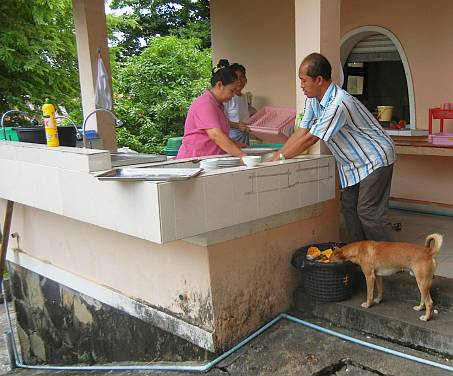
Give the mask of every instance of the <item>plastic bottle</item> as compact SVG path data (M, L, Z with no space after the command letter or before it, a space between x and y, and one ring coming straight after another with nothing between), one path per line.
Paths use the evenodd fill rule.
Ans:
M45 129L47 144L50 147L55 147L59 146L59 140L58 133L55 116L55 107L50 103L49 99L45 99L45 103L42 107L44 125Z

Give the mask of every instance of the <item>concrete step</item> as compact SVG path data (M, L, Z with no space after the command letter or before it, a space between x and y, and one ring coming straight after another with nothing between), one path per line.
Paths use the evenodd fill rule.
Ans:
M415 278L408 273L404 272L405 273L398 273L389 277L384 278L384 297L389 296L399 298L408 298L419 300L420 295ZM449 308L453 307L453 279L437 276L436 275L432 282L431 295L435 306L439 306L445 308ZM365 284L363 281L360 286L365 289Z
M317 302L305 294L302 288L297 289L295 293L295 300L296 308L305 314L310 314L327 320L339 326L359 331L412 348L446 355L453 356L453 281L446 278L436 277L433 282L432 295L438 313L428 322L421 321L419 317L424 313L415 311L412 307L419 303L419 292L414 278L405 273L399 273L391 277L386 278L384 284L384 298L382 302L367 309L360 307L361 303L365 301L366 295L363 284L350 300L334 303Z

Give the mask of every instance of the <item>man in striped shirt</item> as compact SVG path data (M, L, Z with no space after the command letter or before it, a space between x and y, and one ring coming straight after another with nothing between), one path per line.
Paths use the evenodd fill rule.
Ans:
M354 241L365 240L379 240L390 241L392 237L391 224L388 217L388 200L390 191L395 151L393 142L373 116L361 102L331 81L331 66L327 59L321 54L314 53L307 56L302 62L299 69L299 76L302 88L307 98L303 116L298 128L285 144L280 151L274 154L273 160L290 158L300 154L321 139L331 151L337 162L341 186L344 190L342 197L343 208L346 224Z

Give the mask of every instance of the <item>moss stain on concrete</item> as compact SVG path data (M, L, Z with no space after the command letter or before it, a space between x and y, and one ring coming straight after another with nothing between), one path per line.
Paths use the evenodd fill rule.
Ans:
M31 348L31 350L36 357L40 360L42 361L46 361L46 353L44 341L41 338L37 333L34 333L29 336Z
M75 318L79 320L80 323L87 325L89 325L93 323L93 317L91 313L88 309L87 307L81 300L78 296L74 296L74 306L73 306Z
M31 273L26 273L26 283L28 291L28 299L31 306L43 309L45 301L41 288L38 275Z

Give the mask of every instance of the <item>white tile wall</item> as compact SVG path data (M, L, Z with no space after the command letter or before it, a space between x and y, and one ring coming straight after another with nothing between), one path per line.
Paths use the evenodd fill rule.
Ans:
M294 160L263 164L255 168L239 167L202 175L191 180L176 182L136 182L100 181L93 175L88 173L90 162L94 165L103 163L106 152L86 151L72 153L67 150L46 149L45 147L13 146L0 142L0 169L3 175L0 185L0 198L8 199L30 206L141 238L160 243L181 239L279 214L334 198L335 194L334 165L333 156L312 156L306 159Z

